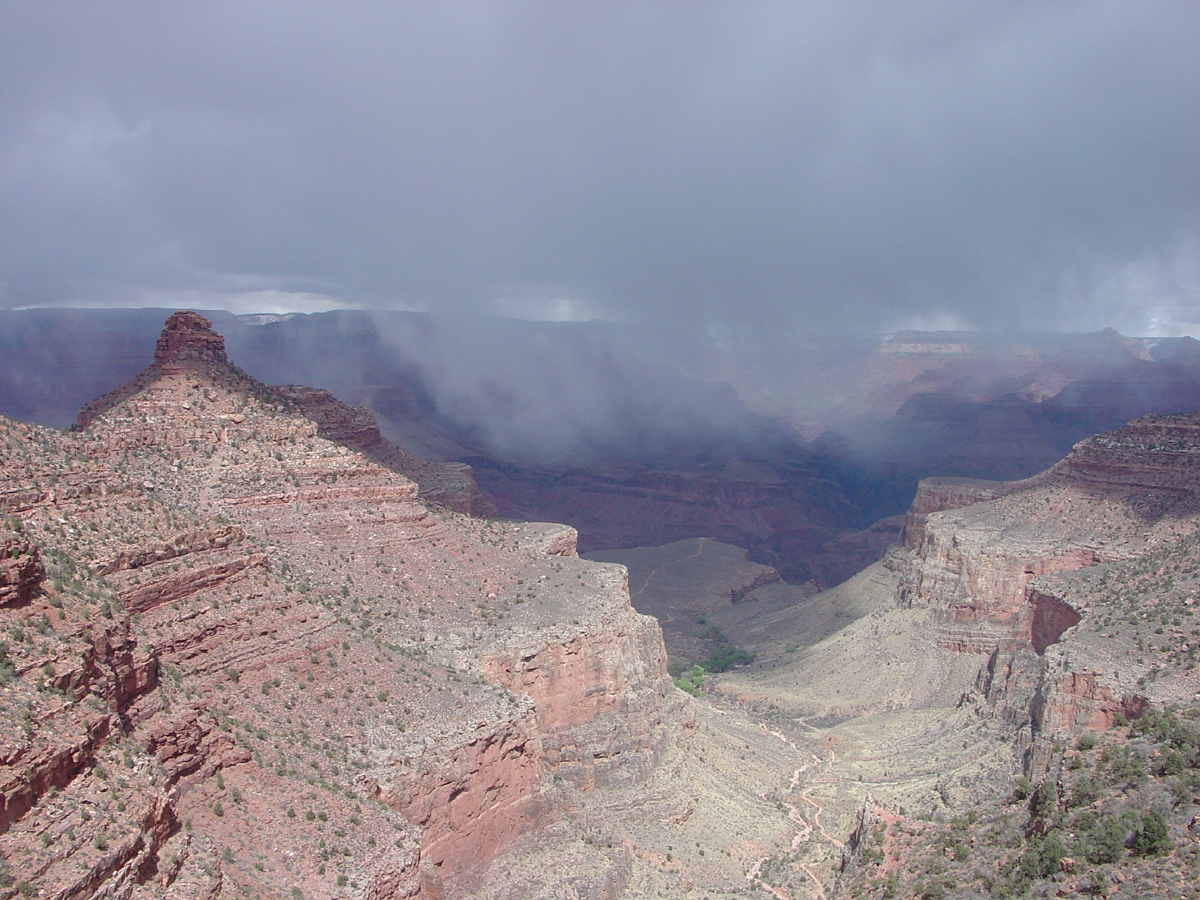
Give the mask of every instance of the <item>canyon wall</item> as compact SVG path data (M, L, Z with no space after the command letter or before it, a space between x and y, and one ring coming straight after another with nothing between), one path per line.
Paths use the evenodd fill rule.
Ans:
M16 876L64 898L101 890L162 897L167 889L214 897L237 891L284 897L294 884L323 897L337 873L357 879L372 898L465 897L488 864L524 836L572 814L546 798L557 779L588 793L648 778L683 714L683 696L670 684L658 623L633 611L623 569L578 559L573 529L442 517L422 504L417 485L356 451L325 439L296 396L256 384L225 360L222 342L199 316L181 313L168 320L152 367L84 412L71 435L0 421L7 447L5 511L14 518L0 535L0 613L14 636L0 658L6 730L0 737L0 847ZM326 841L345 847L331 859Z
M1119 684L1102 660L1116 651L1056 653L1056 646L1093 612L1088 596L1099 588L1071 588L1076 573L1107 564L1106 572L1150 554L1169 550L1200 527L1200 415L1144 417L1119 430L1081 442L1069 456L1039 476L1008 484L932 478L922 483L904 526L897 604L930 608L937 613L936 640L946 651L978 653L987 657L976 686L996 716L1030 728L1028 763L1033 771L1046 762L1050 736L1108 727L1121 716L1136 715L1147 706L1146 696L1126 681Z

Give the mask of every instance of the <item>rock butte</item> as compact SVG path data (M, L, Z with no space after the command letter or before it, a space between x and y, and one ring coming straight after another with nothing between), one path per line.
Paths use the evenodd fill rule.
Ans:
M0 826L10 867L48 896L222 896L242 889L266 896L303 884L306 896L341 895L335 876L323 877L332 845L354 862L341 866L370 898L461 896L490 861L515 841L567 815L557 794L643 780L656 765L671 732L687 724L683 702L668 680L658 625L630 608L623 569L578 560L571 529L560 526L493 526L419 504L417 484L372 459L403 470L411 461L382 442L368 415L316 392L259 385L226 360L222 338L196 313L180 312L168 319L149 369L81 411L77 433L61 434L5 421L5 532L0 543L0 605L21 638L6 645L16 687L8 689L0 788ZM257 860L245 876L221 854ZM361 453L321 437L329 429ZM306 839L321 828L320 851Z

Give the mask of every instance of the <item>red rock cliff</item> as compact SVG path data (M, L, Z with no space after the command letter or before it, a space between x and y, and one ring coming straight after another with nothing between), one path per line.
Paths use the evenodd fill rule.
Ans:
M224 359L223 344L199 315L178 313L169 320L152 367L80 414L81 430L69 435L0 422L19 457L0 502L45 549L35 554L11 528L0 561L3 626L14 633L0 698L12 710L0 735L0 832L15 874L56 896L244 893L281 898L297 883L319 895L338 873L351 872L371 898L461 897L488 863L524 835L572 813L544 800L555 774L588 791L644 779L660 757L683 698L670 684L658 625L631 610L623 569L578 559L573 529L440 517L418 502L414 483L323 437L285 393L256 384ZM338 834L342 855L321 863L326 824Z
M1200 527L1200 415L1145 417L1117 431L1081 442L1068 457L1040 476L1002 486L941 479L923 482L905 527L906 554L897 556L901 574L897 597L901 604L929 606L941 614L940 646L990 655L976 685L996 715L1029 726L1027 769L1036 774L1046 765L1053 736L1109 727L1118 716L1138 715L1147 701L1129 682L1118 687L1104 662L1114 652L1107 642L1085 653L1073 653L1058 644L1088 615L1088 589L1068 590L1072 573L1103 562L1116 564L1138 558L1157 547L1171 547Z

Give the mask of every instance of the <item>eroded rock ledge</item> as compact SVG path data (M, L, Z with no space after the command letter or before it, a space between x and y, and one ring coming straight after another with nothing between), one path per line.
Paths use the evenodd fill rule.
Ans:
M67 435L0 421L19 462L8 470L8 513L19 516L21 531L0 532L0 614L26 637L9 645L6 730L0 738L0 832L15 875L64 898L99 891L126 897L216 896L238 890L258 896L287 896L293 884L327 892L336 871L356 878L369 898L464 897L490 861L527 833L573 813L545 800L556 778L586 792L635 783L651 775L683 714L684 697L670 684L658 623L631 609L624 569L578 559L573 528L443 519L419 502L414 482L325 437L285 393L259 385L227 363L222 342L195 313L170 318L150 369L80 413L80 430ZM346 855L319 862L336 827Z
M1200 415L1145 417L1117 431L1081 442L1067 458L1039 476L1013 483L977 482L964 479L928 479L922 482L903 529L903 550L889 562L899 573L896 603L935 610L941 623L935 630L940 646L953 652L979 653L989 657L976 686L1001 717L1030 724L1031 766L1045 763L1050 735L1111 726L1116 717L1136 714L1147 705L1145 695L1113 682L1111 673L1069 654L1050 652L1089 615L1088 600L1065 588L1063 578L1102 563L1121 564L1195 533L1200 524Z

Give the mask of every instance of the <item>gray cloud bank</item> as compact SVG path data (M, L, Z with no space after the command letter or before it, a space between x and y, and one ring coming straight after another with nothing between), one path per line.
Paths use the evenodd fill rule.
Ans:
M556 319L597 317L682 325L706 333L770 327L887 330L904 327L1116 328L1137 334L1200 332L1200 3L1080 1L1057 3L104 3L6 3L0 10L0 305L220 306L237 311L355 306Z

